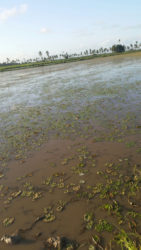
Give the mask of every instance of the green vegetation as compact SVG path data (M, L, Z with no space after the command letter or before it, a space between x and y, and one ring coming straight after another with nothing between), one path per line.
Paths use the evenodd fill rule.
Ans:
M60 57L64 57L60 59L59 60L58 56L55 56L47 58L43 58L42 56L42 52L39 53L41 53L40 55L41 59L39 60L28 60L27 62L23 63L24 62L19 63L15 62L8 63L4 63L0 64L0 72L13 70L30 68L37 67L48 66L52 65L61 64L65 63L82 61L91 59L107 57L119 55L124 53L125 54L136 53L141 51L140 49L136 50L131 49L125 50L125 46L121 45L113 45L113 47L108 50L108 53L106 49L102 49L95 51L94 49L93 53L87 53L89 52L79 55L75 56L75 54L70 56L66 53L66 54Z
M115 52L120 53L125 52L125 46L120 44L116 44L118 45L113 45L112 47L112 51Z
M97 232L104 232L102 231L112 232L113 230L113 226L105 220L99 220L99 222L100 223L96 224L95 229Z
M94 224L93 217L94 219L93 213L88 213L84 214L84 221L86 224L86 229L90 230L91 229L92 229Z
M136 250L141 249L139 245L139 249L137 246L135 241L131 239L127 233L123 230L121 230L121 232L115 237L115 241L119 244L117 245L120 245L122 250L124 249L131 250Z
M8 217L3 220L3 225L6 227L13 224L15 219L16 218L10 217Z

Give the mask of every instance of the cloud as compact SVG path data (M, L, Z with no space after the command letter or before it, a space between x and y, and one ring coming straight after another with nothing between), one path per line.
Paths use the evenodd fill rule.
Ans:
M125 29L141 29L141 24L137 24L137 25L126 26Z
M6 9L2 8L0 10L0 21L6 21L6 20L19 14L22 14L26 12L28 7L27 4L21 4L21 5L17 7L17 6L14 7L10 9Z
M47 28L43 27L40 29L41 34L42 33L48 33L49 31Z
M25 13L26 12L28 8L27 4L22 4L21 6L20 4L19 11L21 13Z

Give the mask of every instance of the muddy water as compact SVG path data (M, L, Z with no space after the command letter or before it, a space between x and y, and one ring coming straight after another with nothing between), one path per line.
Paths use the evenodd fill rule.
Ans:
M120 56L69 64L0 73L0 205L0 236L13 233L18 229L24 229L23 240L17 245L11 246L1 243L0 248L5 249L44 249L44 241L50 237L63 236L76 241L79 245L78 249L92 249L92 245L99 249L120 249L126 241L132 245L133 249L139 249L141 228L140 192L141 174L141 120L140 116L141 106L141 53L132 56ZM14 223L7 225L3 222L5 218L14 218ZM44 219L34 223L37 218L43 215ZM98 240L97 245L93 238Z

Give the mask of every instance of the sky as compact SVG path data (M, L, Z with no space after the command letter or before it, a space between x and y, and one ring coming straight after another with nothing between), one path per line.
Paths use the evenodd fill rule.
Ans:
M70 53L83 51L86 49L96 49L102 47L109 47L120 39L122 43L126 44L135 43L136 40L141 42L141 0L120 0L116 1L112 0L0 0L0 61L4 61L7 57L11 59L20 58L18 59L38 57L38 52L41 51L45 54L47 50L52 54L59 54L66 51Z

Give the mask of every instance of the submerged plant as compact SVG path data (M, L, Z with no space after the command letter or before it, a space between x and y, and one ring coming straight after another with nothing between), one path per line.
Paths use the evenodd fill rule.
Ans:
M3 220L3 225L6 227L14 223L15 219L14 217L8 217Z
M43 221L49 223L47 222L51 222L55 220L56 218L54 214L52 209L50 208L52 207L47 207L49 208L44 208L44 211L45 217Z
M116 241L118 245L120 245L122 250L125 249L132 250L136 250L141 249L141 248L137 248L136 244L135 240L134 242L131 238L130 239L127 233L123 230L121 230L121 232L115 237L115 241Z
M118 204L116 200L115 201L114 199L113 204L109 204L109 203L103 205L102 207L106 210L111 214L118 215L116 216L121 217L120 211L121 213L121 208Z
M113 228L113 226L105 220L99 220L99 223L95 225L95 227L96 231L101 232L105 231L110 232L112 232Z
M86 223L86 228L89 230L93 228L94 223L93 218L94 220L94 216L93 213L88 213L84 214L84 220Z
M63 211L67 202L62 200L59 200L57 204L56 211L60 212Z

